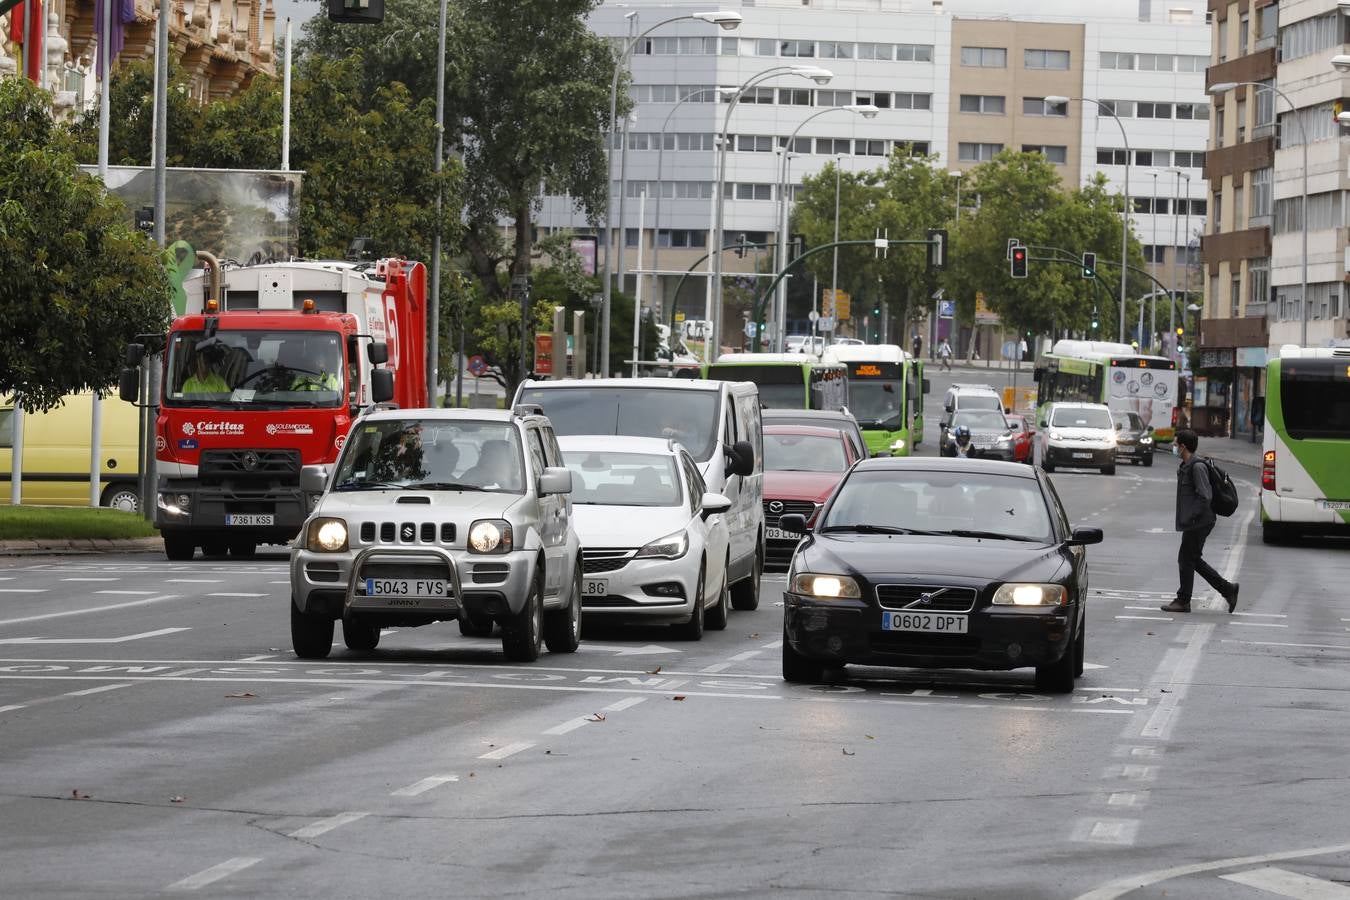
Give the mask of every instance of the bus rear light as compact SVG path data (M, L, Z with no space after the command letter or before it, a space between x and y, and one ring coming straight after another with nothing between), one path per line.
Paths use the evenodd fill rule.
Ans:
M1276 490L1275 466L1276 454L1274 450L1269 450L1264 452L1261 476L1261 484L1263 490L1272 491Z
M1175 431L1179 420L1180 408L1174 406L1172 411L1171 420L1172 427Z

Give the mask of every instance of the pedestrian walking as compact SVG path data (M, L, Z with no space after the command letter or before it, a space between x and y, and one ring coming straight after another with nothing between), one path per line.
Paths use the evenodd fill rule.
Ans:
M1236 608L1239 589L1238 582L1230 583L1202 558L1205 541L1215 526L1216 515L1211 506L1213 494L1207 465L1195 455L1199 439L1193 430L1183 429L1176 432L1174 439L1174 452L1179 454L1182 460L1178 469L1175 524L1183 536L1178 554L1179 584L1176 599L1160 607L1165 612L1189 613L1195 576L1197 572L1223 597L1231 614Z
M922 338L918 333L914 333L912 337L912 354L915 359L921 358Z
M938 348L938 355L945 370L951 370L952 366L951 362L952 354L952 349L946 338L944 338Z

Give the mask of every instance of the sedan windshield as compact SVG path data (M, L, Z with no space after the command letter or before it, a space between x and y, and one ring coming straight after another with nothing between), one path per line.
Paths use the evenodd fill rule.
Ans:
M1007 421L1001 413L990 410L976 410L972 411L964 411L956 413L952 421L952 427L963 425L974 431L989 431L993 430L1002 431L1008 429Z
M822 531L894 529L904 532L968 535L977 531L983 537L1050 543L1053 533L1047 502L1036 479L974 472L883 470L855 471L841 486L822 523Z
M778 434L766 432L763 436L764 446L764 470L770 471L844 472L847 468L847 461L841 440L834 436L827 437L795 434Z
M1050 424L1055 427L1068 428L1113 429L1110 413L1104 408L1084 407L1077 408L1071 407L1061 407L1054 411Z
M358 423L348 440L337 471L334 489L340 491L404 489L439 490L464 490L523 493L525 484L520 443L516 430L506 423L409 419Z
M594 435L671 438L681 443L696 461L705 462L711 458L717 437L719 392L712 390L588 387L533 388L522 392L520 403L541 405L559 436Z
M605 451L564 451L564 462L573 474L572 502L577 504L668 507L680 505L681 491L673 456Z

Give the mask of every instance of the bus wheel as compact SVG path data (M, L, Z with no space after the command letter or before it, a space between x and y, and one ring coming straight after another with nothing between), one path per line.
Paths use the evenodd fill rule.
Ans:
M188 535L165 533L163 537L164 546L166 557L172 561L188 561L193 559L196 549L192 537Z
M1277 545L1283 543L1286 538L1286 531L1284 527L1277 523L1267 521L1262 523L1262 539L1264 544L1271 545Z
M140 499L134 484L111 484L104 490L101 501L101 506L128 512L138 512L140 508Z

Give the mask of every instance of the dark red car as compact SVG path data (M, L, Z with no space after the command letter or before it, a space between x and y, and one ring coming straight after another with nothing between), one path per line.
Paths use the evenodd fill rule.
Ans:
M1006 414L1005 418L1012 434L1013 444L1013 461L1032 465L1033 455L1033 444L1034 432L1028 420L1023 416L1015 414Z
M844 475L859 458L852 441L841 431L828 428L794 425L765 425L763 429L763 497L766 533L766 570L786 570L800 536L779 531L778 520L783 514L803 514L811 522Z

